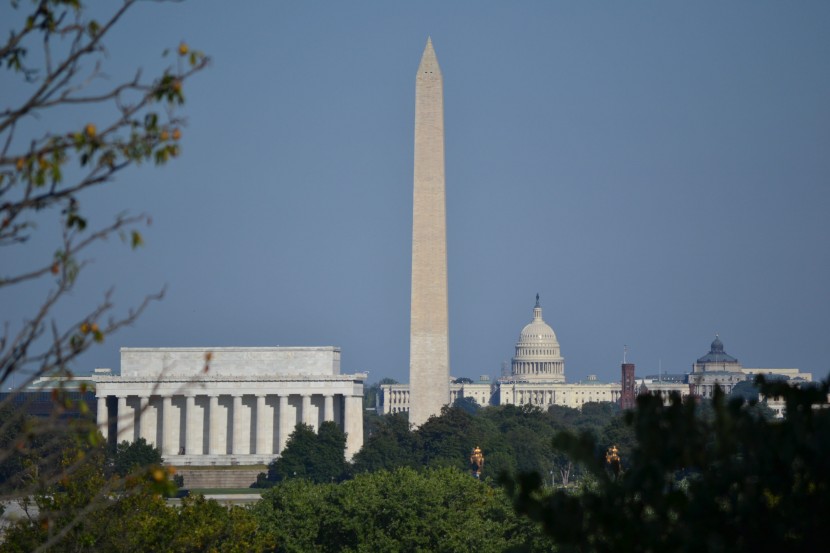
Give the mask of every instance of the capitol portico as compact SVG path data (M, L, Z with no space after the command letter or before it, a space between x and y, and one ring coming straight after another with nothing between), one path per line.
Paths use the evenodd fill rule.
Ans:
M264 347L260 348L121 348L121 375L114 375L107 369L95 370L98 424L109 443L144 439L160 449L166 462L178 465L243 465L267 463L281 452L298 422L317 429L323 421L334 421L347 434L346 457L351 458L363 445L362 399L365 374L340 375L340 349L333 347Z

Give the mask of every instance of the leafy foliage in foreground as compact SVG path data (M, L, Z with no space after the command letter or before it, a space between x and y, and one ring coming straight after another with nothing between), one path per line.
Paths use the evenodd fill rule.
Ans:
M28 552L41 550L83 552L160 551L214 551L243 552L268 550L273 544L272 536L260 529L251 512L240 507L227 508L198 496L185 498L179 507L169 507L164 498L172 488L167 472L156 465L133 470L126 480L106 477L105 469L105 455L103 447L68 447L61 452L60 468L64 473L56 482L35 495L32 503L38 510L28 509L31 516L15 523L6 530L0 548L2 552Z
M277 552L388 551L501 552L519 546L528 551L549 551L551 545L532 524L517 517L503 492L484 485L467 474L451 468L417 471L407 467L390 472L382 471L361 475L340 484L318 484L298 479L286 481L265 492L262 500L253 508L262 530L276 535Z
M88 545L77 535L79 514L92 511L100 499L104 505L106 484L88 502L75 487L93 483L86 460L103 456L97 447L101 439L82 398L87 385L52 389L52 413L36 421L21 415L29 400L21 401L22 390L41 377L72 377L79 356L135 320L152 301L162 298L163 292L148 295L133 308L118 312L115 307L113 290L100 290L97 300L82 306L72 296L94 252L106 239L119 237L133 249L144 243L140 227L151 222L147 215L107 213L94 201L95 190L111 186L121 172L144 163L163 165L180 155L184 121L178 109L185 103L185 84L210 63L206 56L183 42L167 56L166 68L144 73L136 67L133 77L110 79L108 68L133 71L108 55L106 45L139 0L125 0L88 6L78 0L13 0L2 10L0 54L0 241L4 262L0 268L0 294L19 295L25 306L21 313L6 309L0 315L0 383L6 392L0 404L0 497L35 498L44 514L34 519L45 528L33 529L30 551L77 538L80 551ZM135 47L137 53L147 53L157 48L151 40ZM43 490L52 490L51 502ZM11 530L19 537L22 527Z
M113 472L119 476L124 477L134 471L153 465L157 466L162 464L162 457L159 449L149 444L144 438L140 438L134 442L123 441L116 446L113 457L112 464Z
M826 548L826 539L821 529L830 516L830 410L827 403L828 381L816 387L792 388L782 383L765 383L761 377L758 384L763 394L786 399L786 419L773 422L738 399L727 402L723 394L717 392L708 415L701 417L694 402L683 403L676 395L668 406L655 396L640 396L636 411L626 416L637 437L627 469L621 472L609 470L590 436L559 435L555 444L588 467L596 481L579 494L543 492L538 475L527 475L507 483L519 512L540 523L562 551L610 552L615 551L817 551Z

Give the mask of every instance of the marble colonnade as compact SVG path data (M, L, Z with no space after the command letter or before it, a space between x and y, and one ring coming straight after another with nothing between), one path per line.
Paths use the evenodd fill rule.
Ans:
M324 421L333 421L347 434L346 457L351 458L363 445L362 408L363 387L366 373L340 374L340 349L335 347L318 347L128 348L121 348L120 375L109 369L95 369L93 377L96 389L98 422L109 443L142 439L160 448L166 463L185 465L241 465L267 463L281 452L297 423L305 423L317 430Z
M316 429L325 421L333 421L347 432L355 433L355 424L362 424L362 397L331 393L314 394L270 393L264 391L252 394L193 391L177 394L161 395L150 392L143 395L133 395L123 392L116 395L98 395L97 417L104 436L112 442L133 441L142 438L160 449L165 459L172 462L177 455L186 456L191 463L197 456L265 456L269 459L280 453L296 424L302 422Z

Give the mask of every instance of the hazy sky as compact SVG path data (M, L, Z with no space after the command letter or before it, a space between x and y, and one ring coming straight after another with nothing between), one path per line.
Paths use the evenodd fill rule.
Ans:
M112 286L121 310L167 284L167 296L135 324L84 355L78 373L102 366L117 368L121 346L211 346L340 345L344 372L370 370L370 382L386 376L408 382L408 354L415 73L427 36L431 35L444 75L451 372L456 376L497 375L531 316L535 294L540 292L546 320L557 332L570 382L595 373L602 380L617 380L625 343L639 374L687 371L719 332L727 351L749 367L797 367L823 377L830 367L830 2L664 2L236 2L200 0L168 5L140 4L110 37L107 73L115 80L139 67L160 67L162 50L183 40L213 57L212 67L188 83L182 157L165 168L142 166L80 200L93 225L106 223L120 210L153 215L144 248L135 253L115 240L96 250L77 290L57 316L62 321ZM0 294L1 318L16 324L33 310L48 282ZM19 252L1 252L2 273L49 258L57 245L51 233ZM4 71L0 77L2 107L21 89ZM87 110L58 121L78 125L96 116ZM1 32L14 16L6 3L0 10ZM57 123L42 119L20 138Z

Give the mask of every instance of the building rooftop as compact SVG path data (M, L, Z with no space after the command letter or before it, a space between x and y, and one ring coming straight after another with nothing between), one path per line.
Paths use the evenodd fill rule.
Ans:
M737 359L725 353L723 343L716 334L715 339L711 344L710 352L697 360L697 364L722 363L738 363Z

